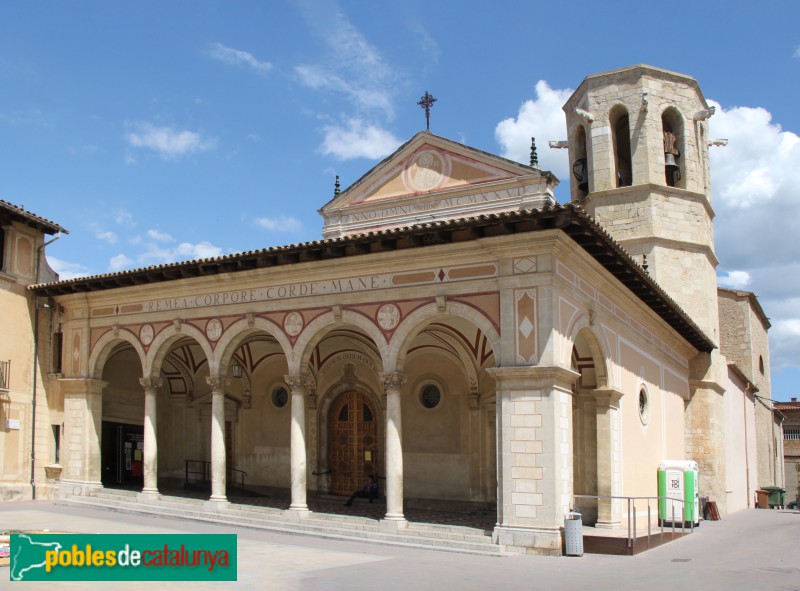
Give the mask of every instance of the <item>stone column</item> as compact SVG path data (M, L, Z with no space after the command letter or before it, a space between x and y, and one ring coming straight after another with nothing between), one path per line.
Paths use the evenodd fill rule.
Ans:
M623 393L614 390L598 389L591 392L596 404L597 460L597 495L601 497L618 496L618 455L619 433L618 417L619 403ZM621 526L620 507L620 502L602 498L598 499L598 516L596 524L596 528L616 528Z
M60 489L60 496L82 495L102 487L101 478L102 391L107 383L99 380L80 378L60 379L64 398L64 441L61 461L64 467Z
M518 366L486 369L497 385L498 524L495 528L494 539L500 544L523 552L551 555L561 555L564 518L572 502L572 431L571 427L572 401L572 385L580 375L566 368L550 366Z
M405 375L398 372L381 374L386 395L386 442L385 446L386 460L386 486L387 512L384 520L391 522L397 522L398 525L406 523L403 511L403 460L402 437L401 400L402 388L406 380Z
M226 487L226 473L227 475L225 440L225 408L224 389L228 384L228 379L220 376L210 376L206 378L212 392L211 439L211 495L209 501L219 508L227 504Z
M308 512L307 497L307 466L305 406L308 387L308 380L306 374L286 375L285 380L291 391L291 414L290 437L291 503L289 509L293 511Z
M143 495L158 495L158 486L157 481L158 473L157 460L158 456L157 445L157 390L162 384L161 378L142 378L138 381L144 390L145 397L144 404L144 432L143 469L144 483L142 491Z

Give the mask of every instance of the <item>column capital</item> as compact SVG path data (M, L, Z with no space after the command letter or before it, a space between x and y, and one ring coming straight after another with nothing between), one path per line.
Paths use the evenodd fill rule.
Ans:
M602 405L611 408L618 408L620 399L623 397L623 393L613 389L597 389L593 390L587 391L587 395L592 396L598 406Z
M144 378L140 378L139 382L141 386L145 391L150 390L156 390L162 386L163 382L162 378L158 377L146 377Z
M224 389L228 386L230 382L227 377L219 376L207 376L206 379L207 384L211 387L212 392L224 392Z
M406 382L406 375L401 372L380 372L379 376L383 384L385 390L387 391L391 389L400 389Z
M547 389L554 386L562 390L571 392L573 384L580 378L580 374L573 370L557 366L509 366L503 367L486 368L487 373L497 381L498 388L517 389Z
M62 378L57 381L62 385L62 389L65 395L85 395L86 393L95 394L101 394L103 389L108 385L108 382L89 378Z
M299 374L285 375L284 378L285 382L289 387L291 392L301 391L305 394L308 390L309 386L309 376L305 373L297 373Z

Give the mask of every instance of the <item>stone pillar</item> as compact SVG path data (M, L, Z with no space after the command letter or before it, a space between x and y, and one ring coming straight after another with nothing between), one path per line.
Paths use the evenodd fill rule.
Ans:
M210 376L206 378L212 392L211 439L211 495L209 501L218 508L227 504L226 487L226 477L227 473L225 441L225 408L224 389L228 384L227 378L216 376Z
M162 384L161 378L143 378L139 380L145 394L144 409L143 474L144 478L143 495L158 495L158 470L157 461L158 457L157 442L157 390Z
M291 391L290 457L291 471L291 498L290 511L308 512L307 497L307 463L306 440L306 422L305 413L306 395L308 388L308 380L306 374L286 375L285 380Z
M618 459L619 428L618 421L619 402L623 393L614 390L604 389L599 389L592 392L596 405L597 457L597 494L601 497L618 496L619 489ZM621 526L620 505L618 500L599 498L598 503L598 516L596 524L596 528L616 528Z
M102 390L108 383L99 380L80 378L60 379L64 399L64 441L61 460L64 467L60 489L60 496L82 495L102 487L101 478L102 395Z
M402 437L401 400L402 388L406 379L403 373L396 372L381 374L386 395L386 442L385 446L386 460L386 487L387 510L385 521L394 522L398 525L405 525L406 521L403 512L403 460Z
M497 383L498 522L494 532L494 539L500 544L515 550L538 554L561 555L564 518L572 502L572 433L571 426L572 404L572 386L580 374L565 368L549 366L518 366L486 369Z

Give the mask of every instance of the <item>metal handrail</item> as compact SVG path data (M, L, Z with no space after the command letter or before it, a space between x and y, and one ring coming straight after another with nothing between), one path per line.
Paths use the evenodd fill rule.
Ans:
M632 548L637 538L636 517L637 513L635 501L647 501L647 537L646 537L648 548L652 534L652 518L650 501L655 501L666 504L669 501L677 502L683 505L681 512L681 531L682 535L686 535L686 522L684 518L686 514L685 505L688 502L683 499L675 499L664 496L649 497L645 496L641 497L616 496L612 495L581 495L575 494L573 498L621 500L627 501L628 524L627 547ZM671 528L673 537L675 534L675 504L671 505L672 511ZM659 519L660 535L663 536L664 532L664 524L666 520ZM690 533L693 533L694 525L694 520L690 520ZM699 519L699 515L695 516Z
M200 478L193 480L193 482L207 483L211 483L211 462L204 460L184 460L185 466L185 486L192 482L191 476L200 474ZM238 482L239 487L243 489L245 484L246 471L240 470L228 466L226 469L229 481ZM190 470L191 464L199 464L201 469Z

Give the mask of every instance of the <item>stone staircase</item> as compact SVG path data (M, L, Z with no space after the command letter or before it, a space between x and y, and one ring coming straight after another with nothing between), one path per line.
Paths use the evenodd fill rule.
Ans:
M60 505L89 508L175 519L182 519L300 535L371 543L492 556L507 556L513 554L492 541L491 533L474 527L415 522L409 522L406 528L394 529L373 518L318 512L300 515L296 512L269 507L236 504L232 503L220 510L213 509L202 499L162 495L147 502L140 501L138 492L115 489L103 489L88 496L73 496L59 499L55 502Z

